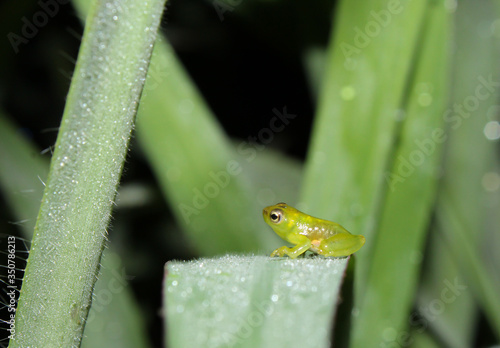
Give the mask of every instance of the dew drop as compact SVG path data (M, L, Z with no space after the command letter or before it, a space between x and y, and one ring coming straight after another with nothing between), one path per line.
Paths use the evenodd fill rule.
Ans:
M482 185L485 190L489 192L494 192L499 190L500 188L500 174L496 172L488 172L486 173L485 173L482 179Z
M341 90L340 92L342 100L343 99L348 101L354 99L356 95L356 90L351 86L344 86Z
M484 130L483 129L484 134L488 140L496 140L500 139L500 123L497 121L490 121L485 125Z
M397 335L397 331L392 327L388 327L383 331L382 335L385 341L393 341L396 339Z
M495 36L496 38L500 38L500 19L496 19L496 20L492 22L491 27L491 31L494 37Z
M431 94L427 93L421 93L418 97L418 102L420 105L425 107L430 105L431 104L433 99Z

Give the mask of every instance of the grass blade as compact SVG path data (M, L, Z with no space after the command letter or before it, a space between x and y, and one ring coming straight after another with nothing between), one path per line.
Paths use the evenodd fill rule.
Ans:
M16 315L16 337L11 342L11 347L36 346L56 346L79 345L90 304L92 291L97 275L111 209L122 168L139 98L142 88L152 47L163 8L164 1L152 1L148 3L102 1L96 1L91 8L51 165L50 173L36 226Z
M93 304L86 322L82 347L147 347L148 345L141 317L127 284L127 280L123 276L123 269L120 263L118 255L113 252L113 245L103 253L101 270L95 287ZM18 225L22 230L22 234L25 239L31 240L35 223L43 193L43 185L49 170L49 161L42 157L37 149L25 139L5 117L0 116L0 185L7 198L7 202L12 208L13 215L24 223ZM117 335L115 331L120 331L122 335ZM112 330L107 330L108 326L112 326Z
M323 88L320 94L318 110L306 166L304 183L302 193L303 210L340 223L353 233L366 235L366 244L358 254L356 289L357 298L364 287L375 237L374 231L378 214L377 204L385 188L383 175L391 152L392 143L395 136L397 120L410 70L412 57L426 6L426 2L406 2L394 7L385 1L367 2L341 1L337 13L336 27L333 32L327 55ZM384 15L384 26L375 19L377 15ZM365 30L377 29L376 33L368 35Z
M204 255L215 255L230 251L252 251L272 249L277 243L277 238L265 228L260 216L262 207L255 202L255 193L248 181L243 166L254 161L258 151L247 142L241 142L235 150L177 60L173 51L166 41L157 42L152 60L150 72L139 111L137 125L138 138L148 157L166 197L176 216L179 223L190 237L195 248Z
M49 161L41 156L36 148L26 141L21 136L3 114L0 114L0 185L8 203L11 206L12 212L18 221L24 221L20 224L24 238L31 240L37 215L39 210L44 187L43 183L46 181L48 175Z
M476 23L489 23L491 29L497 18L496 2L489 1L478 7L474 1L462 1L457 8L455 20L457 29L456 42L457 48L455 58L453 99L449 109L454 111L449 114L450 137L446 155L446 174L442 182L437 210L437 222L444 241L461 270L467 291L473 294L488 319L497 339L500 339L500 302L498 295L500 288L500 278L498 274L498 261L494 256L499 247L498 240L491 237L499 234L499 228L492 217L498 216L498 190L489 191L484 181L489 172L498 175L498 162L496 158L497 144L486 138L484 130L487 123L498 118L498 108L497 103L499 96L498 82L500 78L497 69L497 61L500 45L497 37L479 32ZM460 106L464 111L460 112Z
M457 264L451 252L447 242L439 228L435 227L429 233L429 249L426 255L422 272L422 277L418 291L416 306L422 319L413 323L416 327L413 333L414 338L418 340L419 333L426 330L431 330L447 347L462 348L471 347L478 312L474 298L470 291L462 291L450 299L446 298L445 306L436 310L437 304L444 303L441 295L449 282L456 282L460 284L465 284L464 272Z
M467 235L469 242L476 246L484 239L488 240L487 244L494 250L498 250L499 245L492 236L498 235L498 229L488 216L497 215L498 207L492 206L488 202L496 193L485 193L481 183L486 172L499 172L495 167L495 144L485 139L483 131L486 123L495 119L498 91L494 91L489 97L479 103L476 110L469 110L471 115L466 118L458 117L456 112L448 121L450 130L446 148L444 174L440 187L438 199L437 225L431 233L430 248L426 261L418 298L418 308L425 309L419 311L427 327L431 328L441 340L451 347L468 347L473 344L478 311L476 305L477 287L470 284L480 284L471 278L469 265L472 261L466 261L467 265L463 268L462 261L468 253L459 247L456 226L463 230L464 221L468 230L461 233ZM496 2L486 2L478 7L475 2L465 1L460 3L454 17L456 31L452 94L449 110L455 110L453 105L463 105L464 101L477 98L478 76L486 77L496 70L496 64L499 48L498 39L478 34L476 23L494 23ZM432 311L431 305L441 298L444 281L456 282L468 287L451 301L447 301L445 308L439 311ZM484 273L488 265L498 265L493 256L496 252L486 253L487 258L482 257L484 269L471 271L483 273L482 277L494 277L497 272ZM440 207L451 204L460 210L446 216ZM494 73L495 82L499 79L498 73ZM492 231L491 236L486 237L488 230ZM494 308L493 304L488 304L488 308ZM477 208L483 205L488 209Z
M146 348L151 346L147 334L145 316L141 312L139 304L136 302L128 283L129 277L126 273L119 255L111 247L103 252L101 271L93 292L93 301L86 322L81 348L95 348L99 347L108 348Z
M449 16L443 2L436 2L428 8L418 60L407 103L404 107L406 116L401 131L391 172L386 174L389 190L385 198L367 281L370 291L359 301L360 315L355 318L353 332L353 346L357 347L395 345L407 346L410 335L408 329L409 315L415 293L423 251L424 242L434 204L438 178L442 144L446 139L446 129L442 116L448 101L448 80L450 69L449 43L450 25Z

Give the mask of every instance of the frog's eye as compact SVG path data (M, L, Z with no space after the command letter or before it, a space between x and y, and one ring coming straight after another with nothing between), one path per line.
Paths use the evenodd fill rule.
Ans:
M270 216L270 220L274 223L277 224L281 222L283 217L283 211L279 209L275 209L273 210L272 210L269 216Z

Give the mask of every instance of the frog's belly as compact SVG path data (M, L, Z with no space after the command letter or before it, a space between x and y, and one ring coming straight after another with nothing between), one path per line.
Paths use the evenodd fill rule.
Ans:
M319 246L322 240L317 239L313 239L312 241L311 239L311 246L309 250L314 251L312 252L318 253L319 251Z

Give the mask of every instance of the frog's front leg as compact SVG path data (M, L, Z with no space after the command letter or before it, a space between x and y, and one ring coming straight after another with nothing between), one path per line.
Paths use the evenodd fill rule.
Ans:
M272 257L277 256L281 257L287 254L290 258L294 259L308 250L311 246L311 241L306 237L302 235L294 236L290 238L289 242L296 244L295 247L291 248L284 246L281 247L272 252L270 256Z
M365 241L364 236L360 235L353 235L349 233L339 233L326 239L321 242L318 248L318 254L325 256L339 257L348 256L354 253L360 249L364 245Z

